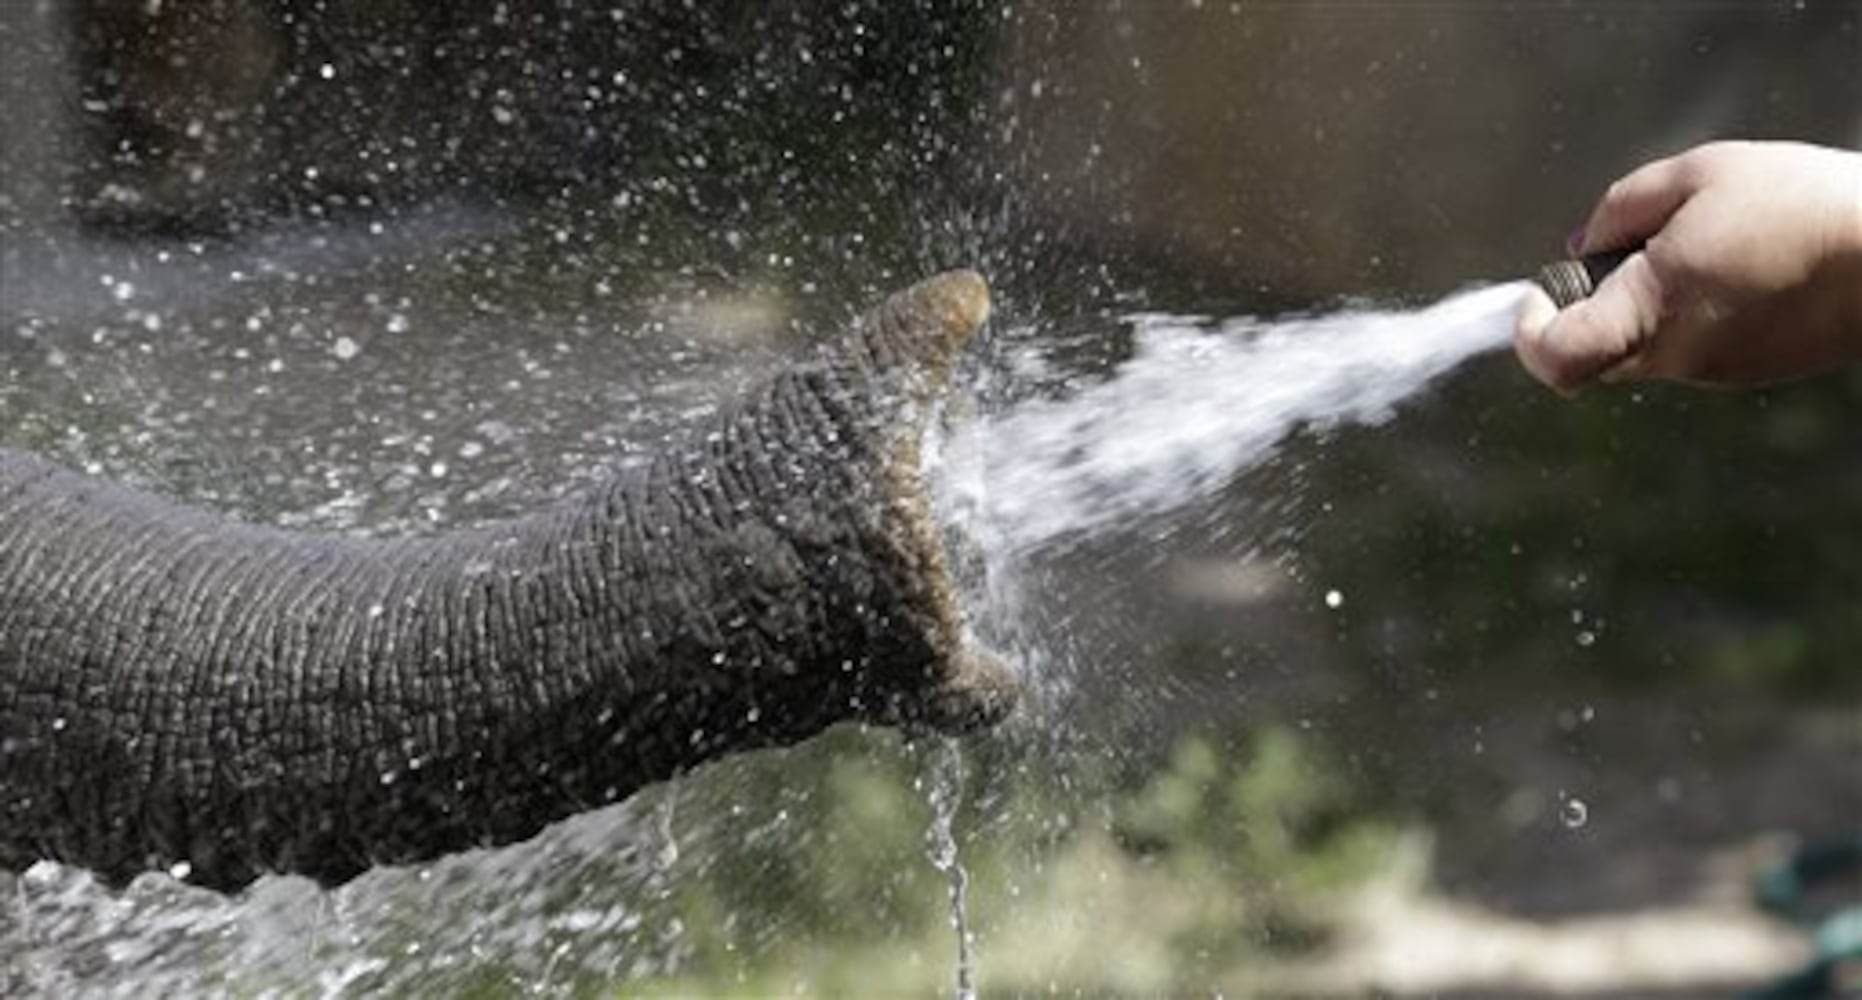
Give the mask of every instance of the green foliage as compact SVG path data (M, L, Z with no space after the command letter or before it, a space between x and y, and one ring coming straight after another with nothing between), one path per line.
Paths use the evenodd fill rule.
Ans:
M1266 727L1234 746L1201 735L1179 741L1167 766L1144 787L1121 803L1115 830L1122 844L1135 853L1154 858L1185 885L1220 885L1246 890L1246 904L1191 929L1193 950L1206 952L1240 940L1258 941L1278 950L1307 948L1322 938L1323 904L1329 894L1353 886L1374 871L1389 843L1394 829L1364 815L1348 781L1318 746L1281 727Z
M1557 400L1499 361L1419 402L1390 427L1342 433L1316 450L1314 492L1332 502L1308 529L1301 562L1311 576L1352 595L1340 628L1346 660L1360 667L1421 663L1464 680L1521 689L1587 677L1634 690L1675 683L1757 694L1819 697L1862 693L1862 673L1851 668L1862 630L1854 596L1862 586L1862 489L1844 435L1862 409L1862 371L1760 393L1715 394L1672 387L1599 386L1575 401ZM1390 640L1398 621L1411 639Z
M1236 742L1205 733L1180 739L1154 774L1121 787L1102 787L1100 777L1055 773L992 774L1000 747L966 747L970 792L954 824L970 886L970 921L983 950L979 968L985 993L1048 991L1174 992L1246 981L1266 964L1324 942L1329 902L1371 874L1388 858L1396 830L1368 814L1335 763L1315 742L1289 729L1269 727ZM927 859L929 750L848 728L799 750L706 772L679 794L706 818L702 867L681 877L660 922L676 916L687 928L690 951L674 976L626 986L627 995L931 993L950 989L956 950L945 879Z

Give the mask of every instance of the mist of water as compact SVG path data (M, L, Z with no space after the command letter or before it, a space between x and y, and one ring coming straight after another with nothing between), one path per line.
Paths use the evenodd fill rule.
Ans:
M1390 418L1397 405L1470 357L1508 344L1516 311L1530 287L1522 282L1467 290L1416 310L1350 310L1278 320L1243 317L1223 320L1147 312L1132 316L1136 352L1107 379L1074 394L1026 401L947 432L934 479L945 518L961 526L990 563L1008 562L1072 536L1167 512L1204 498L1269 457L1295 429L1322 431L1344 424L1374 424Z

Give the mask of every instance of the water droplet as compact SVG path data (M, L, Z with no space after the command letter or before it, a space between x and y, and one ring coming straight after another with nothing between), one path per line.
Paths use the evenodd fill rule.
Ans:
M323 63L319 68L318 72L320 77L325 80L332 80L336 75L336 70L333 64L329 63Z
M1582 647L1588 647L1593 646L1596 640L1596 636L1594 632L1587 630L1581 630L1576 634L1575 639L1576 643Z
M1665 804L1673 804L1681 800L1683 790L1680 781L1672 776L1664 776L1657 781L1655 788L1657 800Z
M1566 828L1575 830L1583 827L1587 824L1589 816L1588 806L1582 799L1572 796L1564 799L1560 809L1560 820Z
M1335 589L1328 590L1324 596L1324 602L1328 608L1337 609L1341 607L1344 602L1344 598L1341 591Z
M338 360L345 361L351 360L359 354L361 349L360 345L350 337L344 336L338 338L332 346L331 351Z
M179 881L185 881L192 873L192 866L190 862L184 860L173 863L167 870L170 876Z

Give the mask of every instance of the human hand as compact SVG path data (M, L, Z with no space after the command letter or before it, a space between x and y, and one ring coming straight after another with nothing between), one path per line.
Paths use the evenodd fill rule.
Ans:
M1596 378L1664 378L1703 384L1752 384L1806 375L1862 356L1862 153L1780 142L1718 142L1645 165L1610 186L1569 249L1577 256L1641 245L1586 298L1561 311L1538 290L1519 312L1514 346L1525 369L1547 385L1566 393Z

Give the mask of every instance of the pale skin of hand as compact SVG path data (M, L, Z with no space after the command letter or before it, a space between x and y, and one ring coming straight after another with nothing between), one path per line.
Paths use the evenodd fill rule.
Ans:
M1567 393L1595 379L1660 378L1707 385L1747 385L1781 381L1826 370L1862 357L1862 153L1785 142L1718 142L1647 164L1611 185L1570 247L1576 257L1643 244L1586 299L1558 312L1550 298L1535 290L1518 315L1514 347L1525 369L1552 388Z

